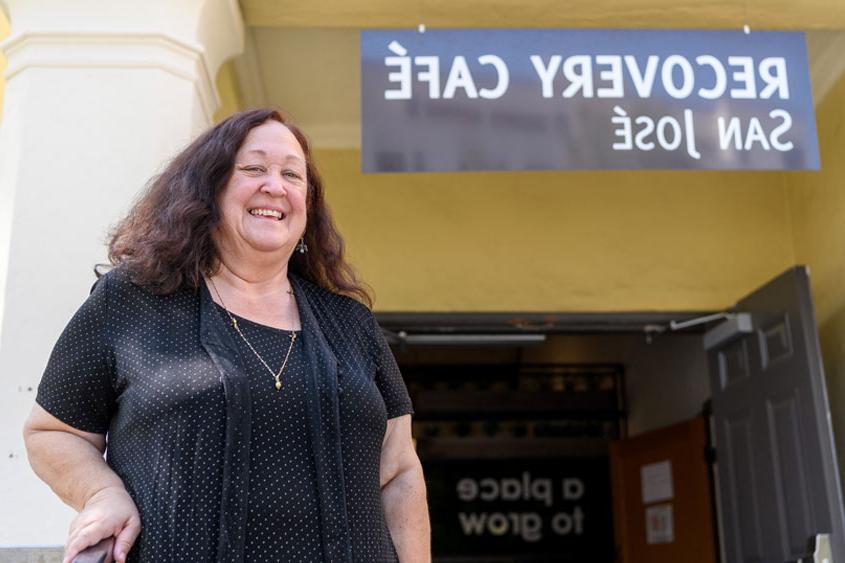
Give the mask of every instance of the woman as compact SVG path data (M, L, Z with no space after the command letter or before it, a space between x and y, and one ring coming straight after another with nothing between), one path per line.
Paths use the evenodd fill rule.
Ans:
M394 360L367 306L369 296L343 259L343 246L324 201L322 184L303 133L273 110L252 110L226 119L186 148L151 185L114 232L110 244L111 271L101 277L56 344L24 432L33 470L65 501L80 512L72 524L66 546L65 562L102 538L114 536L116 561L429 561L429 528L422 471L411 441L411 403Z

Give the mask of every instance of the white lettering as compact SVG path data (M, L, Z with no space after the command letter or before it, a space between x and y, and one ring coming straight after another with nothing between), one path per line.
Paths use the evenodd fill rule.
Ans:
M464 535L483 535L485 524L487 514L485 513L480 514L472 513L467 514L462 512L458 514L458 515Z
M501 480L501 499L503 500L510 501L519 500L521 495L522 488L518 479L506 478Z
M597 97L602 98L620 98L624 97L622 66L622 58L617 55L598 55L596 58L596 65L605 65L610 68L606 70L600 70L599 75L600 80L611 82L611 87L601 87L596 90Z
M491 501L496 500L499 496L500 489L499 488L498 482L491 478L486 478L481 480L479 484L481 489L480 498L485 501ZM489 489L485 491L485 487Z
M393 66L398 67L398 72L392 72L388 74L388 81L391 82L399 83L399 88L394 90L385 90L384 97L387 100L402 100L411 99L412 95L411 90L411 61L410 57L404 57L390 56L385 58L385 65L389 67Z
M658 142L663 149L671 151L676 150L680 145L682 141L681 132L681 127L678 121L674 118L670 116L664 116L657 121L657 138ZM667 137L667 128L672 130L672 139L670 142Z
M752 99L756 98L756 84L755 80L753 58L745 56L730 56L728 59L728 65L736 67L740 67L740 69L732 73L732 78L744 86L741 88L731 88L730 93L731 97L735 99Z
M645 72L641 73L634 56L626 55L624 58L625 62L636 91L641 98L646 98L651 96L659 61L659 57L652 55L647 58Z
M613 129L614 136L623 138L621 142L614 142L612 145L613 150L630 150L633 148L632 137L632 126L631 119L623 109L619 106L615 106L613 110L616 115L611 118L611 122L615 125L621 125L621 128Z
M769 116L773 119L781 119L782 123L773 129L770 135L770 140L771 144L776 150L784 152L792 150L794 146L791 141L781 142L780 136L790 130L792 123L791 115L787 111L780 109L770 111Z
M581 499L585 491L585 487L583 481L577 478L568 478L563 480L562 488L563 490L563 500L577 500Z
M488 529L491 534L497 536L504 535L508 530L508 521L504 514L496 512L488 516Z
M736 150L741 150L741 126L739 118L735 117L731 117L726 127L725 120L722 116L717 119L720 146L721 150L727 150L730 146L732 139Z
M576 535L583 535L583 526L584 514L580 506L576 506L571 515L564 512L557 513L553 518L551 524L552 530L558 535L568 535L573 533Z
M463 88L468 98L473 99L478 98L478 93L474 82L466 61L465 57L461 56L456 56L453 61L445 86L443 93L443 98L448 99L454 98L457 88Z
M766 85L760 92L760 98L767 99L771 97L776 91L780 99L789 99L789 87L787 77L786 63L784 57L769 57L763 59L758 66L760 77Z
M695 159L700 159L701 155L697 150L695 144L695 136L693 114L691 110L685 108L684 113L686 144L687 151L690 156Z
M546 506L551 506L553 501L552 483L550 479L546 478L539 478L534 480L531 486L531 495L535 499L543 501Z
M524 513L522 516L522 537L525 541L532 542L539 541L542 537L542 520L538 514L534 513Z
M752 149L755 142L759 142L762 148L767 151L771 149L770 148L767 138L758 118L753 117L749 120L749 124L744 146L745 151Z
M480 536L486 532L494 536L503 536L508 534L520 537L527 542L535 542L542 539L542 519L539 514L532 512L520 513L514 512L504 513L500 512L486 513L466 513L460 512L458 516L462 531L465 536L475 535Z
M646 138L654 132L655 126L655 122L651 117L645 116L640 116L634 120L637 125L644 125L635 136L635 144L639 150L649 151L655 149L655 143L650 141L645 141Z
M570 83L568 87L563 91L562 96L566 98L572 98L579 90L583 90L583 98L593 98L593 79L591 61L591 57L584 55L577 55L569 57L564 61L562 70L565 77ZM580 67L580 72L576 72L576 67Z
M553 84L554 76L557 72L562 60L561 55L555 55L550 58L548 66L544 66L541 56L536 55L532 55L530 59L542 83L542 98L553 98Z
M486 88L480 88L479 93L480 97L486 99L498 99L507 91L509 84L509 72L507 66L501 58L495 55L490 54L480 56L478 60L480 64L493 66L496 70L498 77L495 88L490 89Z
M716 99L720 97L725 93L727 81L725 69L721 62L716 57L709 55L702 55L696 58L696 62L702 66L710 66L714 72L715 78L715 85L711 88L701 88L697 91L699 96L706 99Z
M671 97L678 99L683 99L688 97L694 89L694 73L692 67L687 59L679 55L671 55L664 60L662 68L662 80L664 88ZM682 81L680 87L675 84L673 75L675 66L681 70Z
M417 75L417 79L422 82L427 82L429 86L429 97L432 99L438 99L440 96L440 84L439 57L433 56L418 56L414 58L414 64L418 66L424 66L428 69L424 71L418 71Z
M478 485L473 479L465 478L459 481L456 486L458 497L461 501L468 502L474 500L478 494Z

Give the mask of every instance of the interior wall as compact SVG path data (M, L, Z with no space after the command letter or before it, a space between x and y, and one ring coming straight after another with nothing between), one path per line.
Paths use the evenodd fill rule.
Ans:
M628 408L628 433L633 436L690 419L700 414L704 403L710 396L708 368L700 334L674 334L657 336L649 344L643 334L613 335L554 336L543 346L524 349L524 362L618 363L625 367L626 397Z
M841 470L845 470L845 157L845 74L816 109L822 166L821 171L814 173L793 173L786 176L794 232L796 260L809 266L821 342L827 376L828 390Z

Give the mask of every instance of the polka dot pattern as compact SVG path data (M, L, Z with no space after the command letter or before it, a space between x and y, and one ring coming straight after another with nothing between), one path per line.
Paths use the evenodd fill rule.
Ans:
M141 513L143 530L130 555L129 561L302 561L345 560L373 562L398 560L384 518L379 486L379 457L387 418L413 412L397 365L368 308L297 279L297 298L308 302L321 335L304 334L295 343L280 392L275 390L272 377L239 338L224 315L216 314L219 331L228 334L238 354L230 358L248 381L248 406L237 411L239 417L247 416L246 427L231 429L232 392L201 341L201 293L185 289L169 296L156 296L132 284L118 269L103 277L68 325L55 346L38 391L37 403L65 423L88 432L108 433L107 460L126 485ZM238 321L251 343L273 368L280 366L290 333L244 320ZM337 382L327 380L326 358L306 351L305 343L324 339L337 361ZM336 410L336 416L320 419L321 449L316 449L308 414L317 401L324 413ZM227 499L247 498L243 526L233 526ZM224 479L227 449L246 451L245 466L232 468ZM307 383L316 368L317 397ZM239 546L222 557L222 544ZM321 440L332 430L340 440ZM346 544L336 552L326 547ZM340 459L336 471L332 459Z

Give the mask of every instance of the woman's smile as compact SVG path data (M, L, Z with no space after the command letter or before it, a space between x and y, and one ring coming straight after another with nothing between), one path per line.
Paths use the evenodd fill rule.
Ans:
M271 219L281 221L285 219L286 215L283 211L275 209L267 208L254 208L248 210L249 214L258 218Z

